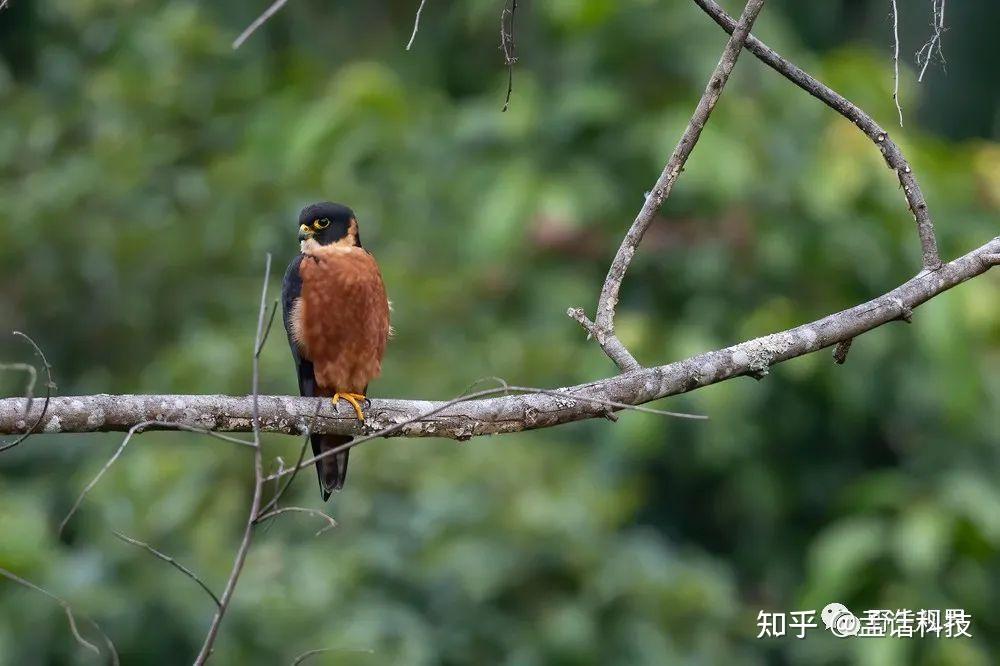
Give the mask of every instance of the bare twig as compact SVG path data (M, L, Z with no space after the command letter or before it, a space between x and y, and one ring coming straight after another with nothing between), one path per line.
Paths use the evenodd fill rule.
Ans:
M623 240L610 267L600 294L595 321L591 324L582 311L570 310L570 316L578 320L623 372L638 370L640 366L615 336L614 319L622 282L646 231L671 191L723 91L756 18L762 8L764 0L749 0L714 70L683 134ZM574 316L577 311L582 317Z
M232 49L237 49L259 28L275 14L286 4L288 0L276 0L236 38L232 44Z
M336 521L330 516L321 510L295 506L290 506L276 509L265 513L256 520L258 524L277 516L287 512L301 512L318 517L327 522L327 526L316 532L316 536L320 535L324 532L337 526Z
M332 652L357 652L370 654L374 654L376 652L371 649L349 648L322 648L307 651L297 656L292 663L292 666L296 666L317 655Z
M122 441L118 448L102 467L94 478L88 483L80 494L67 514L61 522L57 532L61 535L69 521L76 512L89 492L93 489L107 471L122 454L134 435L145 427L151 424L148 420L137 424L132 427Z
M41 349L33 339L21 331L13 331L12 334L23 338L32 346L36 355L41 359L47 375L45 400L40 414L33 424L25 430L23 434L10 443L0 445L0 453L13 448L24 442L38 427L44 419L49 407L52 392L56 387L52 377L52 368ZM10 369L26 371L29 375L29 382L26 388L26 412L31 412L34 396L34 389L37 377L36 369L32 366L25 364L12 364L6 366L0 365L0 369Z
M79 645L99 655L101 654L100 649L92 643L83 638L79 631L72 607L67 601L31 582L1 567L0 574L12 581L27 588L40 593L53 600L64 609L72 635ZM100 634L108 649L112 664L117 666L119 662L117 651L112 641L103 631L95 621L87 620Z
M896 172L905 198L916 222L922 250L922 260L924 268L934 270L941 265L931 216L915 176L901 151L882 127L860 108L783 57L751 34L744 46L763 62L852 122L873 141L882 153L888 166ZM732 32L737 24L714 0L694 0L715 22L728 32Z
M193 572L179 563L173 558L152 547L147 543L133 538L118 531L113 531L114 536L127 543L143 548L159 559L168 563L198 584L212 599L218 608L221 604L220 600L210 588Z
M936 51L943 67L947 65L943 52L942 42L944 29L945 13L945 0L932 0L932 35L930 40L921 47L916 54L916 61L918 65L922 64L921 70L918 77L918 83L922 83L924 75Z
M252 359L252 396L251 423L254 447L254 480L251 503L243 535L235 557L231 571L205 639L200 651L195 661L195 666L202 666L209 659L223 619L233 596L252 541L254 527L261 505L264 481L259 400L259 385L260 379L259 360L265 338L264 320L267 309L267 295L271 264L271 256L269 252L266 257L265 268Z
M421 1L416 12L412 34L406 46L406 51L410 50L418 33L420 20L422 12L426 3L426 0L421 0Z
M513 67L517 60L516 51L515 26L515 19L518 6L517 0L511 0L508 7L508 0L504 0L504 6L501 13L500 22L500 47L508 73L508 86L502 112L506 112L509 107L512 93Z
M598 338L598 330L595 324L587 317L583 307L567 308L567 315L579 323L587 332L587 339L596 339L605 353L621 371L625 372L641 368L639 364L616 335L603 335Z
M273 303L273 304L263 336L255 350L255 355L259 356L260 353L267 341L274 321L278 304L277 298Z
M205 429L181 423L170 423L155 419L140 422L130 427L126 435L116 451L108 460L98 473L86 486L60 524L58 532L62 533L69 521L79 508L85 498L96 485L107 471L122 454L134 435L142 432L155 426L156 429L172 429L204 434L221 440L246 446L252 446L252 444L241 439Z
M276 503L273 497L278 495L281 490L280 476L285 469L285 462L281 456L276 456L277 468L277 472L269 477L269 479L273 477L274 483L274 494L271 501L266 506L261 509L261 512L266 512L270 506ZM294 478L294 476L287 481L285 485L289 485ZM265 534L270 528L270 524L265 529ZM302 451L302 456L304 456L304 447Z
M900 48L898 30L898 10L896 0L890 0L891 10L891 17L893 28L893 57L894 77L893 98L898 114L900 127L903 127L903 121L902 112L899 99L899 52Z

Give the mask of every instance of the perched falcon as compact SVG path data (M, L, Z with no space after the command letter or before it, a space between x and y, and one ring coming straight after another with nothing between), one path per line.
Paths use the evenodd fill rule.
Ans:
M364 421L362 406L369 382L380 375L381 362L390 330L388 301L380 272L373 256L361 246L357 218L351 209L341 204L323 202L304 207L299 216L300 253L289 264L284 277L282 291L283 319L296 369L301 395L331 397L335 405L341 398L352 405L359 420ZM346 475L349 450L339 453L316 462L323 500L327 500L332 492L342 488ZM317 434L310 437L315 456L349 442L350 436Z

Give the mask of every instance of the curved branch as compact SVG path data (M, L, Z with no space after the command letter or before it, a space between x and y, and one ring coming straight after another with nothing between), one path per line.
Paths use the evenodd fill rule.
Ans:
M35 341L25 333L13 330L12 335L22 337L30 344L43 363L47 376L45 400L41 412L31 427L27 429L15 441L5 444L0 444L0 453L16 447L25 441L37 428L45 417L52 395L53 389L57 388L52 378L52 368L44 354ZM27 408L30 412L33 402L33 393L37 376L35 368L31 365L19 364L6 365L0 364L0 370L7 369L15 369L29 372L29 381L26 392Z
M618 407L609 407L607 402L638 405L744 375L761 376L778 363L835 345L889 322L909 316L919 305L956 285L983 273L1000 260L1000 237L935 270L924 270L893 290L870 301L804 325L661 366L642 369L593 382L549 391L484 399L470 399L454 404L421 400L373 399L363 428L351 409L324 401L313 429L314 433L369 434L413 420L385 436L441 437L465 440L475 436L508 433L554 426L590 418L604 418ZM126 431L147 420L149 430L178 423L202 429L230 432L252 432L253 396L191 395L99 395L52 398L44 433L111 431ZM300 435L306 430L316 408L315 399L286 396L259 396L260 431ZM27 415L22 398L0 399L0 434L18 434L29 425L40 405Z
M158 559L166 562L199 585L206 594L213 600L217 607L221 606L221 602L218 597L205 582L192 571L178 562L172 557L156 549L147 543L133 538L115 529L113 533L117 538L126 543L142 548Z
M324 532L330 529L337 527L337 523L331 516L320 510L303 507L293 506L275 509L262 514L257 518L256 523L258 524L282 514L290 512L298 512L305 513L324 520L328 525L316 532L316 536L320 536ZM301 462L297 467L302 467Z
M740 19L727 43L686 128L639 212L622 241L610 267L600 294L594 323L588 320L582 309L570 309L567 314L579 322L598 343L622 372L638 370L641 366L618 339L614 332L614 318L622 282L643 236L672 190L675 183L719 99L740 54L753 24L762 8L764 0L748 0Z
M923 268L934 269L941 265L931 217L921 190L909 165L898 146L892 141L887 132L860 108L783 57L751 34L745 42L745 48L770 67L825 104L852 122L878 146L888 166L896 172L908 206L915 219L922 249ZM715 22L728 32L732 33L736 27L736 21L713 0L694 0Z
M101 651L92 643L84 638L79 631L72 606L64 599L33 583L5 569L0 568L0 575L24 587L40 593L51 599L61 606L66 614L71 633L79 645L99 655ZM120 662L117 651L112 641L96 622L88 619L87 622L93 626L100 634L109 652L110 661L113 666L118 666Z

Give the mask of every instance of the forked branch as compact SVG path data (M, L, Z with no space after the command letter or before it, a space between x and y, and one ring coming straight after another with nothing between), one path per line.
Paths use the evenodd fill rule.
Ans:
M683 134L623 240L613 260L601 291L594 322L590 322L581 308L570 309L567 314L581 324L623 372L638 370L641 366L615 335L614 320L621 284L645 233L671 191L721 95L749 34L750 29L762 8L764 0L749 0L725 47L690 120Z
M815 97L856 125L881 151L888 166L896 173L909 209L914 216L921 245L923 266L927 269L934 269L941 265L931 216L915 175L899 147L893 142L888 133L860 108L783 57L751 34L746 41L744 46L760 60L806 92ZM713 0L694 0L715 22L728 32L733 32L737 22L730 16Z

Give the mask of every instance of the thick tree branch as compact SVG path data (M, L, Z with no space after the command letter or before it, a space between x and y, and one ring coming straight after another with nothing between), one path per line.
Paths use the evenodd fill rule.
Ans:
M611 264L599 297L595 321L591 323L581 308L570 309L567 314L581 324L623 372L638 370L640 365L614 334L614 320L621 284L648 227L670 193L722 93L752 27L763 5L764 0L749 0L738 23L725 47L690 120L683 134L623 240Z
M745 47L764 63L855 124L876 144L882 153L888 166L896 172L909 208L915 219L922 249L923 266L929 270L941 265L932 220L921 190L909 165L899 148L890 138L886 131L861 109L786 59L751 34L746 40ZM726 31L732 33L736 26L736 21L730 16L713 0L694 0L710 17Z
M924 270L892 291L873 300L804 325L661 366L642 369L605 379L546 392L467 401L453 404L420 400L372 399L363 430L350 408L335 408L326 401L321 407L313 431L322 433L369 434L412 420L386 436L443 437L464 440L476 436L517 432L591 418L604 418L618 407L608 408L607 401L628 405L638 405L744 375L760 376L775 364L826 348L908 315L921 304L952 287L985 272L1000 260L1000 237L935 270ZM178 424L218 431L252 432L252 396L190 395L96 395L52 398L43 431L47 433L70 432L126 431L142 422ZM261 431L299 435L305 431L317 407L314 399L285 396L258 396ZM0 399L0 434L19 434L31 424L42 406L36 403L27 415L23 398ZM436 408L441 412L424 416Z

